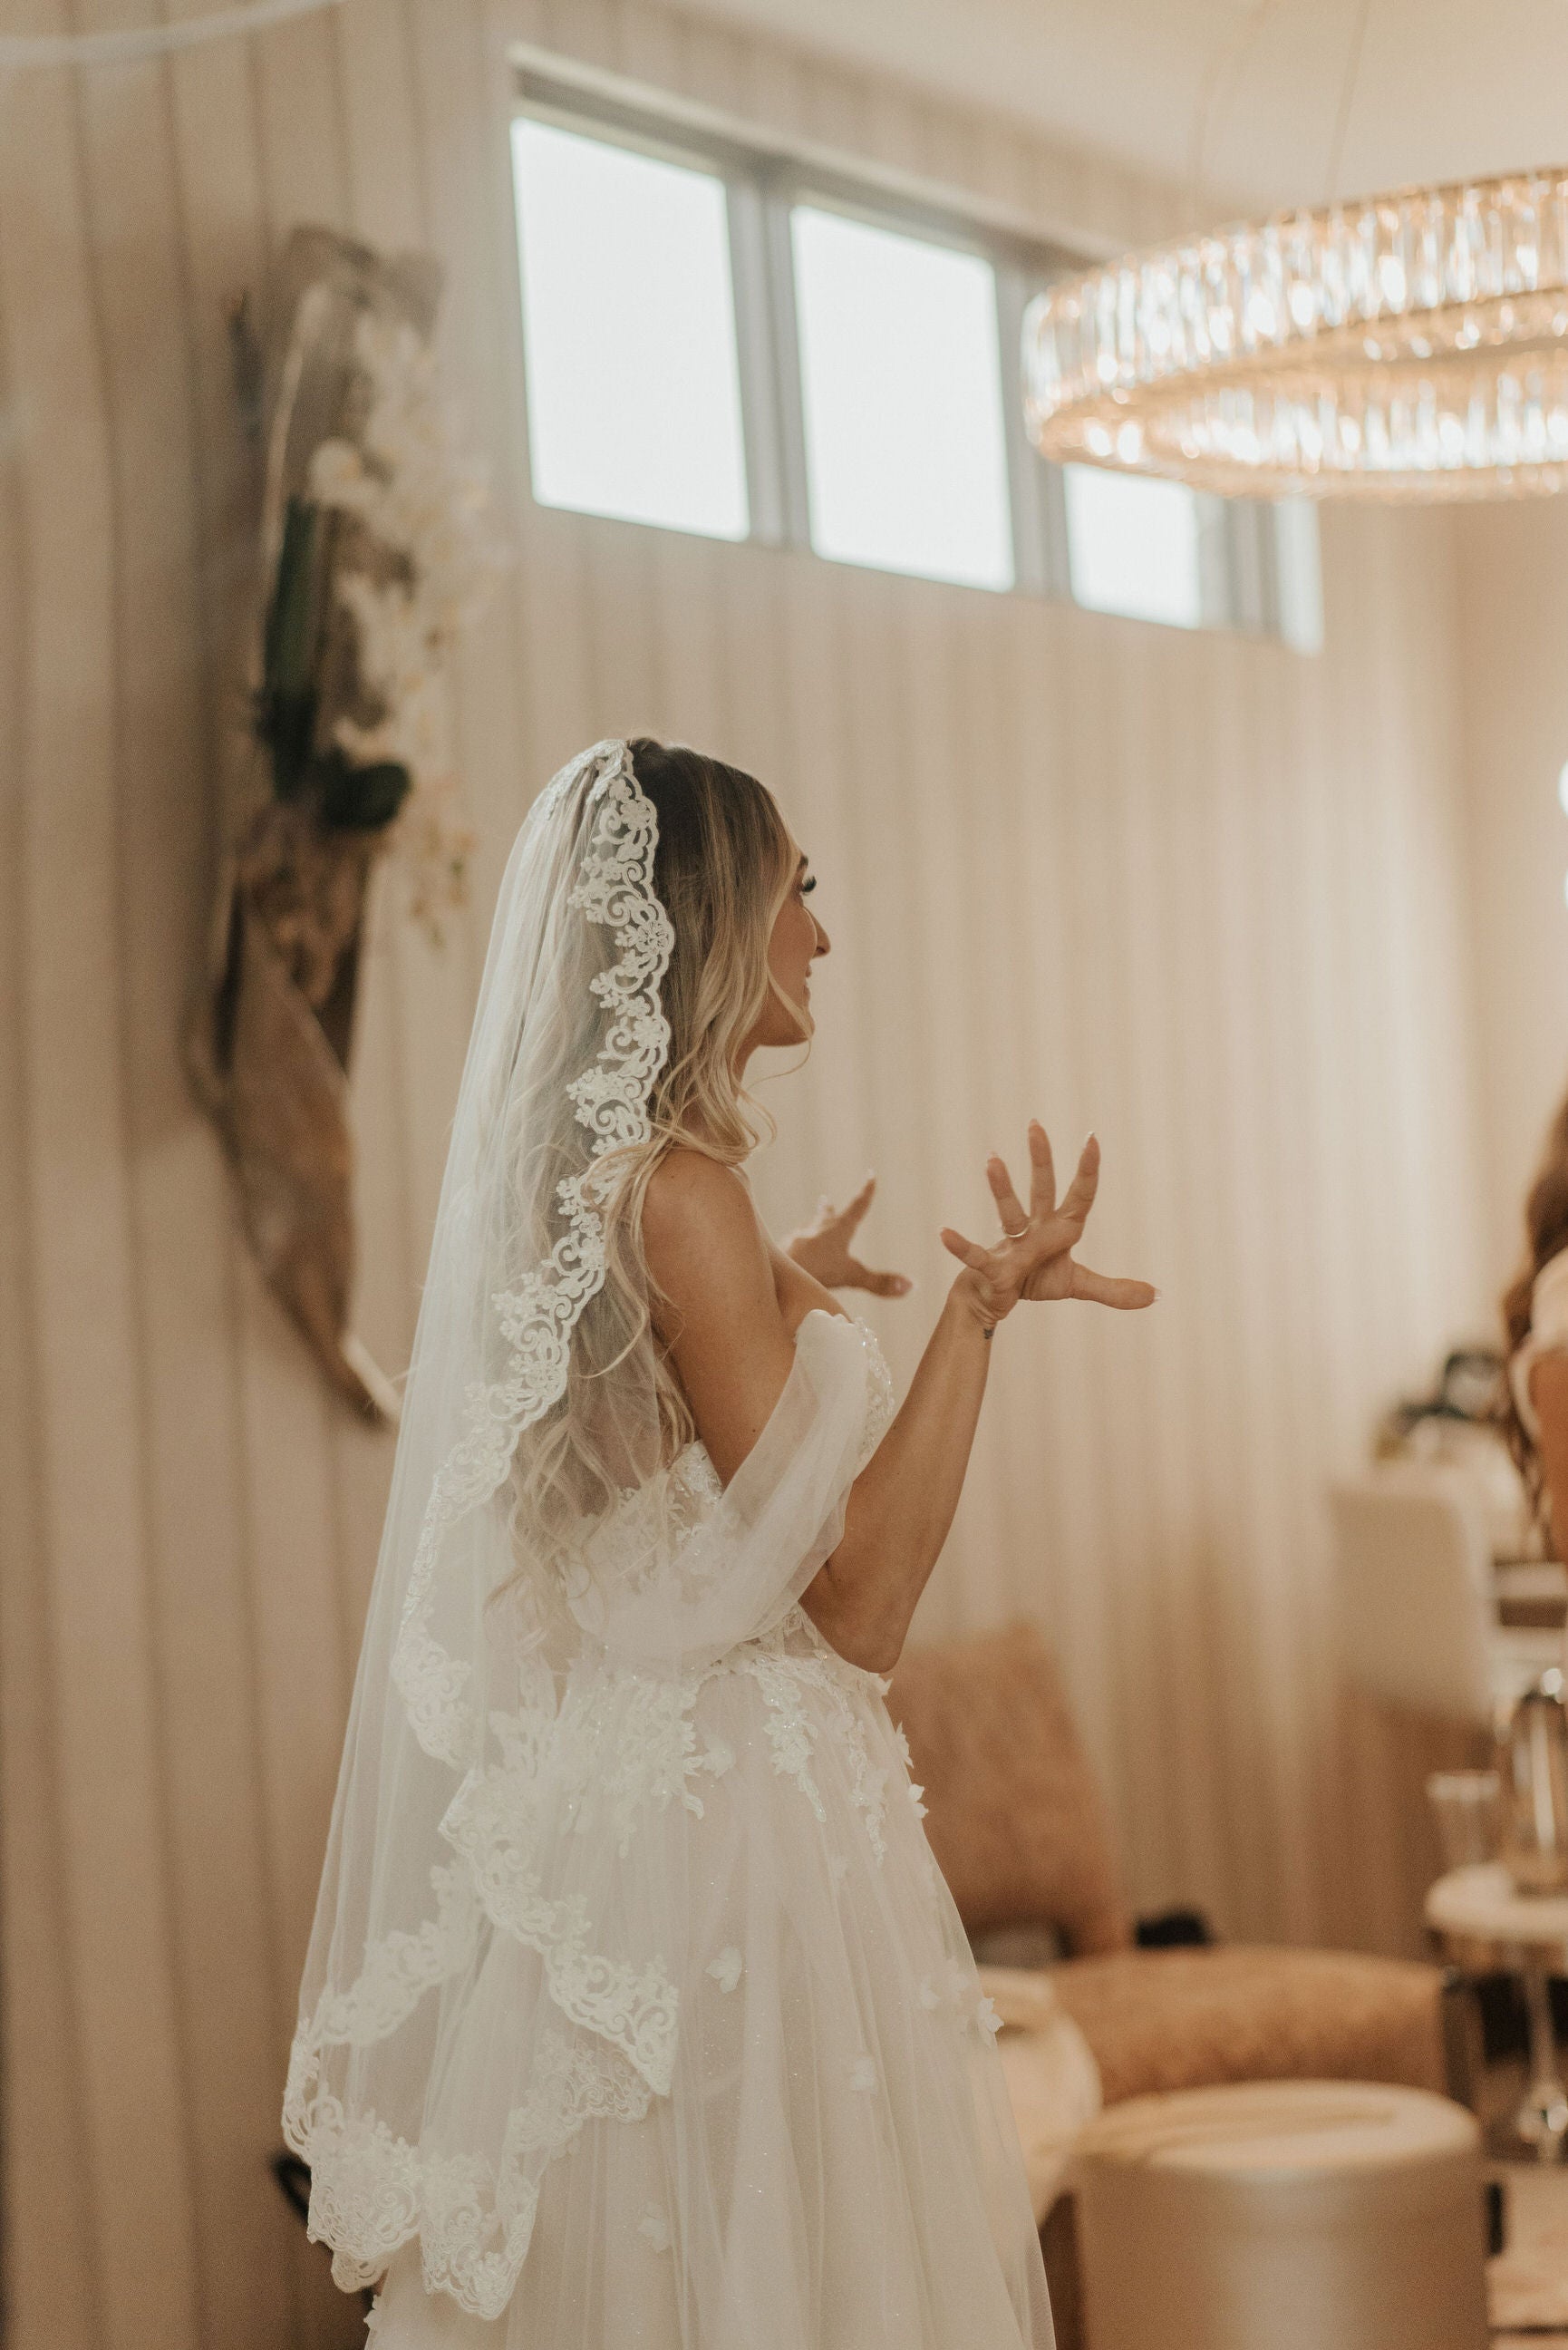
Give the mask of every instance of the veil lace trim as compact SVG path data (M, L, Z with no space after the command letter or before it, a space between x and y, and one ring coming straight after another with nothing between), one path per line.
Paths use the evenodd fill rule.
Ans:
M566 1087L576 1118L593 1135L589 1167L556 1188L564 1229L545 1261L491 1300L507 1355L504 1377L469 1388L464 1431L435 1473L414 1554L390 1672L410 1727L426 1754L466 1774L441 1826L458 1859L431 1872L437 1915L368 1944L360 1972L346 1991L328 1986L294 2038L283 2112L286 2140L312 2168L310 2234L335 2246L334 2278L348 2290L373 2282L400 2244L418 2233L425 2278L477 2316L498 2316L511 2294L532 2233L540 2170L594 2114L636 2120L670 2083L677 1993L657 1965L639 1970L596 1954L582 1904L545 1898L529 1852L533 1779L556 1724L543 1690L517 1714L490 1717L504 1753L500 1767L480 1767L483 1731L464 1692L472 1667L445 1649L430 1630L435 1575L450 1529L500 1490L519 1436L564 1393L575 1324L605 1279L601 1174L593 1162L649 1137L648 1098L667 1058L670 1034L659 1000L674 934L653 885L658 822L624 742L607 740L579 754L545 787L543 819L592 771L593 826L567 903L612 931L616 961L588 983L606 1016L597 1055ZM547 2031L526 2100L512 2112L498 2167L472 2156L429 2157L372 2114L353 2116L320 2083L329 2046L365 2047L395 2033L428 1991L470 1965L486 1920L540 1954L556 2010L597 2038L584 2042Z
M285 2135L311 2167L310 2235L334 2245L333 2279L346 2292L374 2285L402 2242L418 2234L426 2289L442 2290L475 2317L497 2319L506 2307L531 2241L544 2168L565 2150L589 2117L640 2120L652 2096L646 2082L612 2049L569 2040L553 2029L544 2033L527 2097L511 2112L498 2165L472 2155L422 2156L373 2116L348 2116L340 2100L325 2094L306 2102L291 2075Z
M467 1430L437 1471L415 1552L391 1669L393 1681L421 1748L432 1757L461 1770L483 1735L462 1692L472 1668L444 1649L430 1632L433 1577L444 1538L452 1525L500 1489L520 1434L552 1408L565 1389L572 1330L605 1275L600 1173L592 1163L584 1173L561 1181L556 1194L566 1227L544 1262L514 1291L496 1292L493 1302L509 1354L506 1377L469 1390ZM673 930L654 889L657 813L639 785L626 742L606 740L579 755L546 787L546 815L596 763L599 770L588 794L598 813L568 903L613 931L618 961L589 983L607 1015L607 1030L595 1061L566 1087L578 1120L594 1133L592 1158L645 1140L649 1133L647 1099L667 1057L670 1033L659 997L673 945Z
M529 2248L544 2171L592 2117L639 2120L673 2081L680 1994L663 1957L609 1956L594 1902L554 1885L543 1847L554 1794L624 1851L641 1822L674 1804L701 1814L701 1794L737 1759L721 1741L699 1746L692 1713L704 1671L643 1683L633 1674L563 1710L546 1660L524 1654L516 1711L487 1711L469 1661L444 1647L433 1628L442 1561L453 1529L501 1490L520 1435L562 1397L575 1326L605 1279L602 1158L649 1137L648 1098L668 1056L670 1035L659 1000L674 934L653 885L658 822L624 742L605 742L579 755L545 788L544 820L587 784L571 906L611 933L613 954L587 983L600 1008L598 1052L566 1087L575 1118L593 1137L586 1166L555 1188L560 1230L547 1253L491 1295L487 1357L500 1370L467 1388L459 1435L438 1462L421 1515L389 1661L396 1699L421 1751L456 1778L436 1827L451 1857L430 1870L434 1912L411 1929L340 1925L346 1962L359 1969L345 1988L329 1975L294 2037L284 2110L285 2137L312 2168L310 2235L334 2246L333 2275L346 2290L374 2282L401 2244L417 2236L425 2283L482 2319L504 2313ZM355 2084L378 2077L371 2059L342 2060L390 2038L429 1994L478 1967L492 1935L537 1953L548 1998L525 2084L488 2153L454 2149L422 2125L413 2143ZM770 1654L769 1733L788 1769L797 1748L789 1663ZM867 1753L852 1750L856 1803L878 1846L884 1789ZM699 1513L717 1503L719 1482L699 1446L684 1461Z

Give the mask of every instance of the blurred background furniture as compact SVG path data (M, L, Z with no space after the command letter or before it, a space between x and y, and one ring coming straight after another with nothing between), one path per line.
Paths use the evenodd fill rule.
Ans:
M1543 2161L1562 2161L1568 2154L1568 2092L1559 2072L1548 1978L1568 1974L1568 1897L1518 1893L1501 1862L1450 1870L1434 1883L1426 1898L1426 1919L1435 1950L1449 1963L1477 1978L1501 1970L1518 1976L1524 1986L1529 2063L1526 2094L1512 2121L1516 2135Z
M1544 1586L1562 1569L1518 1555L1529 1534L1501 1489L1515 1474L1497 1441L1472 1437L1463 1456L1391 1459L1328 1490L1334 1536L1342 1748L1348 1770L1372 1798L1357 1826L1355 1887L1359 1940L1384 1951L1415 1957L1428 1950L1422 1908L1428 1887L1448 1865L1426 1792L1431 1775L1491 1763L1497 1727L1521 1691L1562 1655L1561 1609Z
M1044 2226L1063 2188L1073 2153L1083 2128L1103 2109L1102 2078L1085 2035L1057 1997L1051 1970L1012 1970L987 1966L981 1970L982 1982L1002 2022L997 2045L1023 2152L1036 2225Z
M1341 1637L1346 1671L1372 1699L1391 1708L1490 1732L1499 1719L1542 1671L1562 1659L1561 1630L1504 1621L1485 1496L1474 1476L1453 1462L1400 1461L1330 1487L1330 1501L1335 1527ZM1533 1575L1532 1590L1554 1576L1552 1565L1511 1562L1503 1574Z
M1154 1948L1165 1922L1134 1920L1122 1890L1103 1796L1085 1756L1053 1655L1035 1627L1023 1619L978 1638L906 1651L892 1677L888 1708L904 1731L927 1808L925 1826L1004 2023L999 2042L1025 2151L1057 2316L1060 2350L1073 2350L1077 2287L1072 2195L1062 2192L1062 2138L1081 2124L1075 2108L1059 2104L1023 2039L1032 2027L1027 1995L1031 1970L1081 2033L1094 2062L1106 2107L1145 2094L1286 2077L1385 2083L1438 2092L1446 2085L1443 1973L1432 1964L1316 1950L1187 1944ZM1033 1970L1017 1966L1023 1949L1035 1951ZM1207 1930L1191 1918L1181 1922L1192 1935Z
M1483 2350L1488 2339L1485 2281L1486 2237L1479 2128L1472 2116L1445 2097L1384 2085L1314 2082L1270 2082L1137 2099L1111 2109L1084 2131L1073 2165L1092 2350Z

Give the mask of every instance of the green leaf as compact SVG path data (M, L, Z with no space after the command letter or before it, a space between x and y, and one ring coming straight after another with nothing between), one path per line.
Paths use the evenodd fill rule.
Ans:
M333 827L360 830L380 829L396 816L411 785L411 777L406 766L394 762L379 762L361 767L351 766L338 751L320 762L322 786L321 812L323 822Z
M315 681L319 637L318 598L317 578L317 509L296 495L288 500L274 587L264 629L264 674L255 713L255 733L271 752L275 792L285 802L300 798L310 785L318 702Z
M315 569L317 508L296 495L287 504L272 600L267 614L265 639L265 691L286 699L296 699L309 690L316 668L318 629Z

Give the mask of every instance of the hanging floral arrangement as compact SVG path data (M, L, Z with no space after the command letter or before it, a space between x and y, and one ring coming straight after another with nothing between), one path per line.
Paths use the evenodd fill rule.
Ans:
M341 1390L371 1417L395 1417L396 1394L348 1326L353 1272L352 1154L348 1087L368 886L383 856L400 867L407 911L440 944L445 918L463 901L471 838L459 816L447 739L444 671L452 642L490 589L502 558L488 525L484 472L460 451L428 342L440 284L434 265L415 256L389 261L326 230L297 230L281 259L256 364L262 440L261 556L239 816L220 881L211 962L187 1035L187 1057L200 1097L217 1124L234 1170L246 1234L265 1277Z

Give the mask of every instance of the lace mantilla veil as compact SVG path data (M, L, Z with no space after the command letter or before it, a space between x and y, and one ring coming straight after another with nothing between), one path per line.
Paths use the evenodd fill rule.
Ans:
M544 2172L592 2116L635 2122L670 2092L680 2022L680 1958L701 1887L689 1830L706 1785L735 1758L696 1736L693 1693L737 1642L767 1635L836 1545L867 1419L870 1374L855 1326L817 1312L799 1330L794 1367L762 1439L722 1494L700 1447L672 1448L634 1241L606 1228L616 1172L650 1135L649 1106L670 1044L659 994L674 938L653 882L658 823L624 742L608 741L562 768L528 811L504 878L453 1125L289 2066L285 2136L312 2168L311 2233L334 2246L334 2276L346 2290L376 2282L400 2245L418 2237L425 2284L485 2318L505 2309L528 2250ZM620 1247L626 1279L607 1278L607 1252Z

